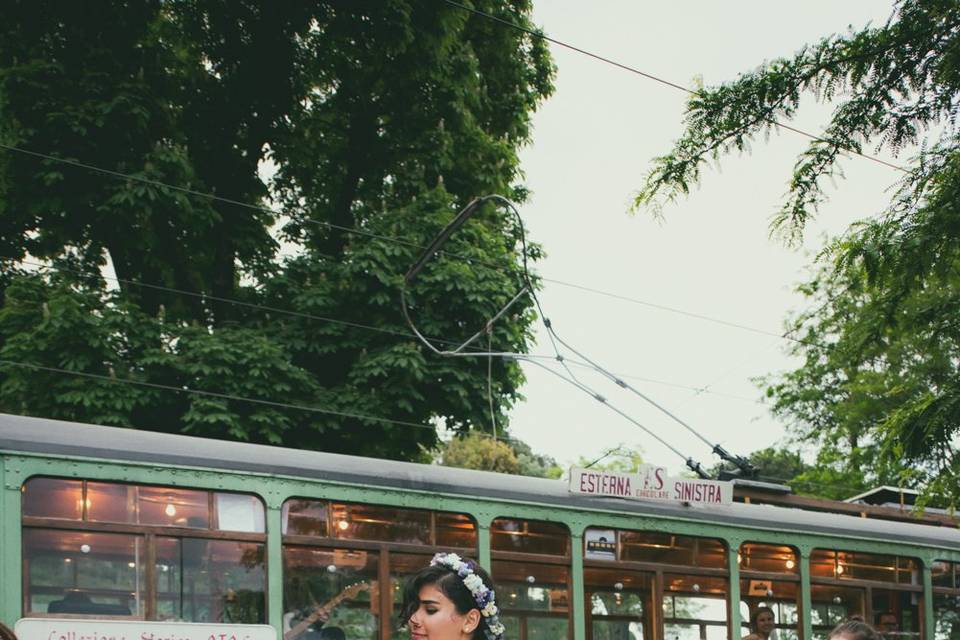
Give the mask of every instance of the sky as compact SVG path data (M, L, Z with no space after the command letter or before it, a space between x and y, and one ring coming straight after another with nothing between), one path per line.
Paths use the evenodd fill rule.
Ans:
M898 177L895 170L856 156L841 161L846 178L828 187L829 200L806 230L803 247L792 249L769 237L769 221L783 199L793 163L807 141L796 133L784 132L756 141L748 155L724 157L719 167L705 170L699 189L666 210L660 222L647 213L628 214L629 205L654 157L665 154L682 132L685 93L551 44L557 71L555 92L533 116L533 140L520 156L532 196L520 209L531 238L543 245L548 256L536 266L541 276L639 300L633 303L547 281L539 297L558 334L586 355L616 373L702 434L706 440L742 454L786 441L786 426L770 415L761 390L751 379L793 367L782 338L725 326L650 306L664 306L780 334L787 314L805 305L793 288L805 279L824 238L882 210ZM745 2L736 3L536 0L532 18L549 36L687 87L718 84L830 34L887 20L891 5L880 1ZM680 472L682 459L639 428L553 375L526 365L525 399L510 412L512 434L564 463L597 456L619 444L641 447L644 459ZM716 462L709 446L649 404L593 374L583 379L617 406L683 453L709 466ZM811 99L792 124L814 133L822 130L831 111ZM541 326L535 353L553 353Z

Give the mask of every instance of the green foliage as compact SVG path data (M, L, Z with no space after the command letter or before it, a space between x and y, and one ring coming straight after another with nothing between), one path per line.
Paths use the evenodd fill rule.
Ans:
M471 432L464 436L452 439L444 449L440 461L442 465L447 466L512 474L519 474L521 467L516 455L508 443L501 440L496 440L478 432Z
M572 466L600 470L630 473L634 473L643 462L642 453L642 448L638 445L632 448L621 445L607 450L598 458L591 458L580 456Z
M438 442L431 424L441 421L456 431L490 422L486 361L432 357L411 336L399 312L399 284L419 251L469 199L492 192L523 200L517 151L530 137L530 113L552 90L553 64L541 42L453 7L419 0L272 6L243 1L176 0L132 3L116 0L94 8L17 1L6 9L0 29L0 142L152 181L128 180L27 155L0 151L0 359L146 383L141 387L0 363L0 410L405 459L419 459ZM412 294L417 321L427 334L452 341L465 339L504 303L519 272L519 243L511 220L491 208L480 212L448 245L451 252L472 259L441 258L428 265ZM492 337L495 348L524 352L530 342L533 311L528 301L498 323ZM497 423L502 425L524 379L517 364L495 361L491 379ZM477 8L529 26L530 2L483 0ZM48 277L25 273L12 265L27 257L47 259L62 270ZM120 280L116 285L63 269L97 271L109 262ZM325 408L338 414L293 409L268 402ZM205 396L169 391L149 384L203 391ZM260 169L268 160L277 169L268 181ZM301 315L268 312L248 305L266 305ZM357 414L402 421L409 425L389 425ZM255 398L259 404L221 398L217 394ZM197 292L191 297L161 287Z
M656 160L635 200L635 207L651 207L656 211L686 193L699 179L703 165L725 153L746 151L753 140L796 115L803 94L811 94L834 109L828 126L797 160L784 204L774 221L773 231L795 241L824 198L822 183L840 174L836 159L848 153L883 148L895 153L916 144L921 152L907 164L889 209L858 225L824 252L818 277L801 289L815 308L791 321L791 329L805 340L791 349L805 363L798 370L767 380L776 413L792 421L799 436L818 445L823 463L837 476L823 475L819 480L861 483L886 482L925 486L929 497L938 495L954 506L960 496L960 470L956 448L960 427L960 378L956 363L957 264L960 257L960 220L956 205L960 191L960 142L956 127L960 88L960 5L946 0L900 0L887 23L825 38L804 48L791 58L774 60L726 85L697 91L688 103L685 131L671 153Z
M476 431L472 431L461 437L454 438L448 442L439 457L439 463L447 466L499 472L534 477L557 479L561 477L563 470L552 457L535 453L529 445L514 438L507 440L495 440L487 434Z

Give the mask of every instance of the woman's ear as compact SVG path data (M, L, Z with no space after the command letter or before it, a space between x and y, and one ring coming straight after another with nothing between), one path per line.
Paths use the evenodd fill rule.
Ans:
M480 622L481 615L479 609L473 608L464 616L463 633L468 636L471 636L477 628Z

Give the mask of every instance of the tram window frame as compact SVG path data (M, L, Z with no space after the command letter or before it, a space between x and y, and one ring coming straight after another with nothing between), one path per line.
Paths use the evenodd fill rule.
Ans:
M64 600L69 594L82 599L75 608L88 609L98 617L109 619L159 621L159 617L157 540L173 538L179 541L190 539L257 546L262 577L261 594L258 619L248 623L265 624L268 619L269 592L265 501L258 495L248 492L236 492L205 488L139 483L117 480L36 475L26 479L21 486L21 526L23 537L21 564L23 573L22 614L42 618L67 618L90 615L81 613L55 612L45 611L33 611L31 573L31 564L34 559L28 551L29 540L33 533L87 536L127 536L135 538L142 547L133 560L138 577L132 595L136 605L128 614L117 613L120 607L103 607L90 600L90 596L99 597L93 589L79 590L74 568L73 585L62 587ZM207 512L203 528L189 522L170 524L146 524L138 522L137 496L143 488L153 491L167 491L173 498L180 492L203 494ZM80 492L77 499L79 518L53 516L30 515L30 483L61 482ZM91 484L97 487L126 487L128 496L133 488L133 510L126 512L125 519L90 518L91 502L89 490ZM217 500L218 495L240 496L251 499L251 504L259 506L259 515L252 513L255 532L218 529ZM225 587L222 594L215 592L207 595L211 602L210 611L225 611L232 587ZM82 545L75 559L75 552L59 553L73 566L90 551L90 545ZM46 585L46 591L61 587ZM223 598L218 610L216 601ZM215 620L196 620L196 622L211 622Z
M392 556L418 557L422 560L418 566L426 566L437 551L454 552L466 557L476 558L479 552L479 526L476 518L470 513L363 502L305 496L291 496L285 500L281 508L281 561L284 567L283 588L283 611L285 616L297 607L299 603L289 602L287 572L288 550L306 549L318 552L340 553L346 555L360 553L376 555L376 575L372 577L381 593L388 592L390 597L378 599L376 617L378 628L376 637L382 640L396 636L396 610L404 576L393 571ZM428 543L403 542L377 537L351 537L338 526L334 507L342 507L373 510L381 509L398 513L413 512L419 518L425 518L429 523ZM474 547L455 546L442 544L440 530L447 515L472 524ZM304 522L304 526L317 532L312 534L290 533L291 504L300 503L316 514L322 513L323 522L317 514L315 523Z
M843 548L816 548L811 551L808 562L810 573L812 609L826 607L825 611L831 609L831 603L824 600L813 602L815 588L826 593L832 588L838 591L859 591L863 609L858 613L870 624L876 626L878 616L885 611L874 611L874 601L885 592L892 594L914 594L917 602L909 605L917 610L910 617L916 628L908 632L898 631L898 637L922 640L926 633L923 612L924 589L920 577L923 564L920 559L908 556L857 551ZM891 560L895 563L884 570L892 571L892 580L867 579L849 571L846 567L866 567L868 571L876 571L876 565L863 565L856 561ZM832 627L830 615L821 625L813 624L813 610L810 614L814 638L826 637ZM834 565L830 575L818 575L815 568L817 562L824 566ZM905 617L902 608L897 614L897 625L903 626ZM907 575L911 576L909 582L901 580ZM836 603L837 595L831 602Z
M525 638L531 634L526 630L530 619L566 620L567 638L572 640L574 624L572 554L572 540L569 527L565 523L554 521L506 516L498 516L490 522L490 531L491 575L497 586L498 600L501 594L513 593L506 584L515 584L522 589L518 583L504 581L498 574L497 568L507 563L524 563L523 567L531 567L530 576L536 578L535 574L538 567L546 571L551 571L546 567L562 567L566 577L565 591L566 615L531 609L519 609L511 607L506 596L501 601L501 615L508 627L514 623L518 625L518 637ZM556 538L563 536L563 553L539 553L523 550L508 550L498 547L501 533L496 529L499 522L523 523L527 525L525 531L518 531L511 535L550 535L542 532L530 533L529 525L533 524L539 527L554 528ZM554 596L552 592L545 595L552 605ZM536 588L536 582L532 582L530 588ZM558 604L562 604L563 600L557 597Z
M721 538L674 533L669 531L630 529L619 529L597 525L586 527L583 538L582 552L585 573L588 569L611 569L618 568L626 572L650 574L653 578L653 587L650 599L652 603L651 637L664 637L667 623L664 607L668 593L666 589L664 575L683 576L694 578L701 577L710 580L719 579L726 585L724 589L725 617L723 624L725 636L730 634L730 599L728 559L731 550L726 541ZM652 536L669 536L690 544L692 549L689 564L664 563L651 560L625 560L624 544L622 538L622 534L648 534ZM591 530L603 535L605 546L592 559L588 555ZM718 562L712 553L707 554L708 561L704 563L698 553L704 540L708 542L708 548L719 548L722 556ZM722 625L704 620L702 626L717 627ZM583 611L588 621L592 621L592 611ZM609 537L611 533L615 536L611 548ZM592 603L585 598L585 607L590 607ZM589 585L585 584L585 590L589 591Z

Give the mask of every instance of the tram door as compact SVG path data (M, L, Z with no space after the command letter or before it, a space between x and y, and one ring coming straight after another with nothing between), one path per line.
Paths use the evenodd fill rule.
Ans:
M654 599L654 573L595 568L585 568L587 638L594 640L654 640L653 631L656 625Z

